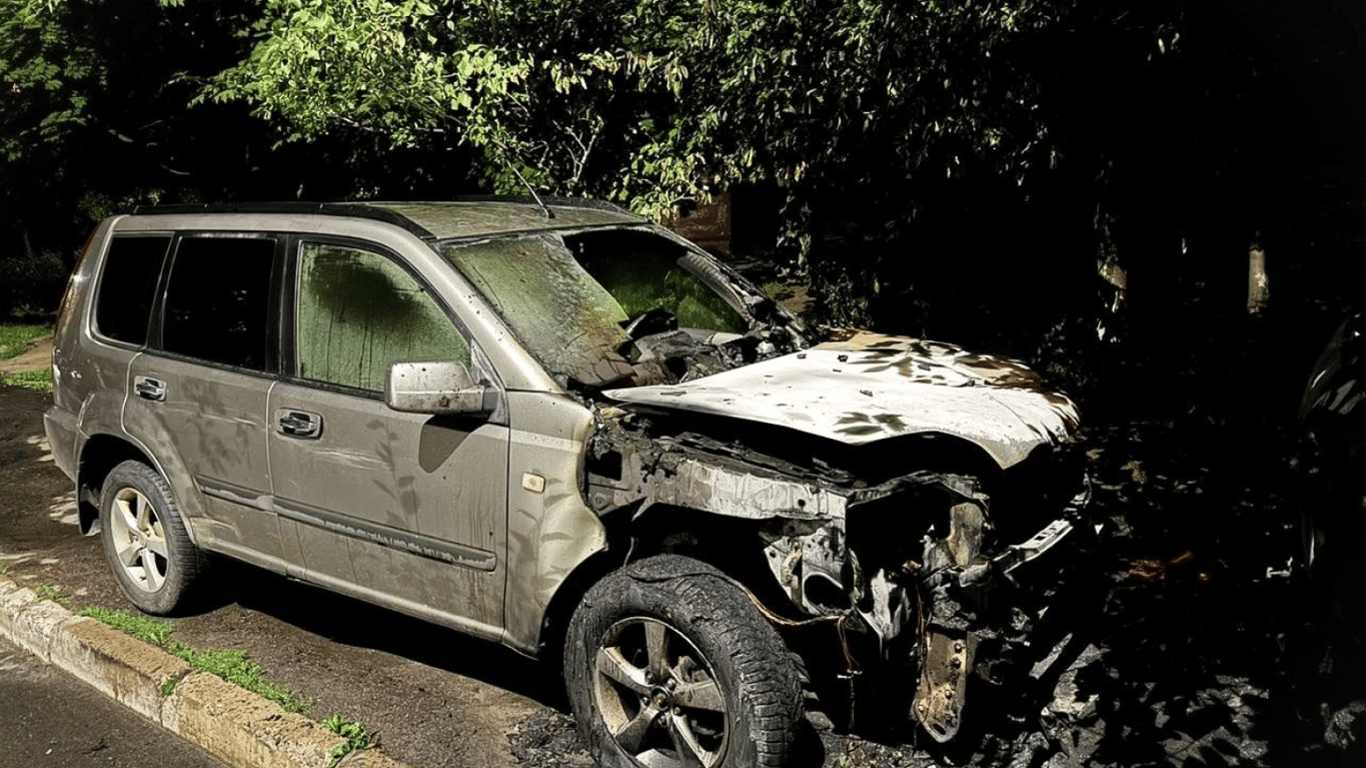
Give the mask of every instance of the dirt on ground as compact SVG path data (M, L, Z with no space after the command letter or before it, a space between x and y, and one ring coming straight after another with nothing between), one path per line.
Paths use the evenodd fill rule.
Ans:
M53 349L53 337L45 337L34 342L21 354L12 358L0 360L0 375L46 370L50 367Z

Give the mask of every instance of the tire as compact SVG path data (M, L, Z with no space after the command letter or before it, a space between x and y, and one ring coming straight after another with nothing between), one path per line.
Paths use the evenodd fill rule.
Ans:
M687 557L663 555L645 559L607 575L588 592L570 622L565 649L565 677L572 709L594 758L605 768L681 765L727 768L786 765L801 719L801 688L797 669L776 630L762 617L744 593L715 568Z
M207 569L208 561L189 537L180 511L165 480L146 464L130 460L117 465L106 478L100 500L102 537L105 555L123 592L138 609L149 614L166 615L184 607Z

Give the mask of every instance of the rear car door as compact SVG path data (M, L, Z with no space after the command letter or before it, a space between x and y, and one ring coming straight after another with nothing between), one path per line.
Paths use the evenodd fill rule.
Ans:
M287 376L270 394L268 408L272 421L268 439L275 509L279 512L294 575L419 616L493 638L501 634L505 567L508 428L489 419L399 413L388 408L382 398L389 364L398 361L457 361L471 366L471 343L452 313L400 255L377 244L344 239L300 237L291 248L292 307L287 310Z
M124 429L157 458L174 488L189 478L202 499L205 518L191 521L200 545L282 573L284 568L278 525L269 503L269 467L266 451L266 400L279 366L279 287L283 273L283 239L273 235L204 232L180 234L175 241L159 304L159 322L154 322L146 350L131 361L128 371L128 396L123 411Z

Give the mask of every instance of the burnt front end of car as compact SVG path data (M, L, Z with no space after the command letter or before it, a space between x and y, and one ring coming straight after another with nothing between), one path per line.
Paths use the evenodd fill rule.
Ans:
M628 519L631 552L683 548L731 573L769 620L800 635L803 627L832 626L838 641L834 651L804 652L809 669L833 666L851 690L875 688L896 706L877 709L903 713L941 743L960 730L970 674L996 679L1002 661L1024 646L1058 579L1043 557L1093 534L1085 518L1087 483L1075 443L1080 418L1074 404L1019 361L973 353L950 344L848 331L813 347L673 384L607 390L587 460L585 484L590 503L605 518Z
M841 640L852 662L842 674L868 677L888 703L908 706L908 715L938 742L952 740L961 725L969 675L1000 679L1002 667L1029 654L1030 630L1048 607L1048 594L1056 585L1055 571L1044 564L1026 565L1057 548L1069 550L1083 545L1090 526L1086 520L1087 482L1078 461L1069 460L1067 446L1049 447L1016 469L977 475L921 469L871 487L847 489L843 516L820 522L776 522L765 529L765 554L773 576L796 608L806 615L840 617Z
M840 446L773 428L644 408L600 408L602 424L591 445L587 471L588 499L605 517L630 518L631 546L641 555L659 548L705 558L737 577L766 616L781 628L814 627L828 641L803 649L809 668L870 682L850 686L891 705L938 741L952 740L961 725L969 675L999 677L1002 664L1027 646L1030 627L1044 610L1056 578L1043 555L1074 547L1084 536L1087 483L1071 440L1040 445L1025 459L1004 470L976 447L943 435L927 434L856 447Z

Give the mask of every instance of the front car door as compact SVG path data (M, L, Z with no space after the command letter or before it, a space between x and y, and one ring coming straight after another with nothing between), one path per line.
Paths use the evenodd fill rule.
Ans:
M397 253L375 244L330 238L299 238L293 246L290 273L294 303L287 311L286 378L270 392L268 411L272 420L268 441L274 498L293 575L418 616L495 639L501 635L505 569L508 427L493 420L399 413L386 407L382 396L390 362L454 360L473 368L471 344L451 312Z

